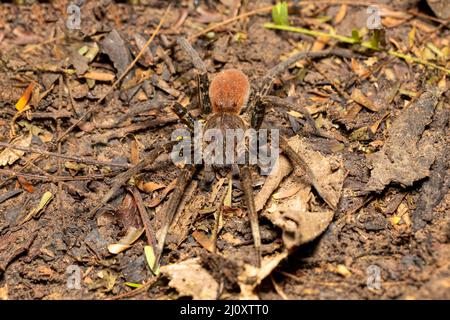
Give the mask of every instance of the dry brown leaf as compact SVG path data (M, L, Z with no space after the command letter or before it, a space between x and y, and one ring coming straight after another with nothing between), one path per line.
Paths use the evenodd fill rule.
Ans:
M206 233L200 230L197 230L192 233L193 238L204 248L210 252L213 252L213 249L214 245L212 239L208 237Z
M108 245L108 251L113 254L117 254L131 247L132 244L143 234L145 229L144 228L140 229L137 229L133 227L130 227L127 231L126 235L117 243Z
M259 299L257 295L253 292L256 288L265 278L271 274L274 269L278 266L280 262L288 256L287 250L282 252L273 254L272 256L267 256L263 257L261 264L261 269L249 264L245 264L243 270L238 277L238 280L241 291L240 296L240 300L255 300Z
M89 71L91 72L86 72L83 76L84 78L94 80L107 82L111 82L114 80L115 76L114 74L96 71Z
M275 190L276 190L281 182L292 170L292 168L288 160L284 157L278 157L278 159L273 172L269 175L260 191L255 198L255 202L256 210L259 211L264 207L267 201Z
M22 111L28 104L30 100L32 92L34 87L34 83L30 83L26 89L23 94L19 99L15 106L18 111Z
M157 190L164 188L165 186L161 184L153 182L147 182L139 181L137 185L138 188L142 191L146 193L151 193Z
M0 300L8 300L8 286L6 283L5 286L0 288Z
M200 264L200 258L194 258L179 263L163 266L160 269L161 273L169 277L170 279L169 286L174 288L179 292L180 296L189 296L196 300L213 300L217 299L218 289L219 291L219 285L213 277Z
M0 154L0 166L10 165L22 157L25 153L24 151L14 150L15 149L5 148ZM25 147L25 148L29 147L31 143L32 135L28 134L23 136L18 137L11 142L11 146L12 145L19 147Z
M313 186L319 194L332 208L336 208L340 198L343 183L345 175L342 159L337 155L329 156L323 156L320 152L312 151L312 148L307 146L306 140L294 135L294 138L289 139L288 143L297 153L302 155L302 156L308 164L310 169L314 175L316 181L313 181Z
M349 5L344 4L342 5L341 5L338 12L335 17L335 23L336 25L340 23L345 17L347 12L348 6Z
M151 208L158 206L173 189L175 188L177 179L174 179L169 185L165 187L165 188L159 196L150 200L146 205Z
M354 101L368 109L374 112L375 112L379 111L377 106L362 93L362 91L356 88L352 91L351 97Z
M272 197L276 200L278 200L291 197L300 191L301 187L299 186L298 186L285 190L275 193L274 193Z
M20 176L19 175L18 180L23 189L30 193L34 192L34 188L24 177Z
M293 188L292 182L295 182L295 187L299 188L295 197L292 197L278 201L272 197L269 202L267 210L263 211L263 215L267 217L272 223L282 229L283 233L282 235L285 246L289 250L302 244L313 240L323 233L331 222L333 218L334 214L333 210L325 210L320 207L313 207L309 202L311 195L311 186L299 179L292 178L287 178L287 181L281 185L279 193L287 192ZM308 148L305 140L298 137L293 137L289 142L290 146L298 153L302 155L309 166L314 175L316 180L315 187L321 197L326 197L331 205L336 206L340 198L343 183L345 176L342 161L338 156L324 156L319 153ZM280 156L281 161L288 161L282 160L284 156ZM262 205L258 204L258 208Z

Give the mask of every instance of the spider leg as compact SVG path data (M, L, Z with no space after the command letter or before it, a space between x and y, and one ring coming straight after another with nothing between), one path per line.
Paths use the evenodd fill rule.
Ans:
M260 104L263 99L269 92L271 90L272 84L275 78L291 65L295 63L300 60L307 58L323 58L331 55L336 56L351 58L352 54L350 51L341 49L331 49L327 50L315 52L307 51L300 52L292 56L270 69L260 82L259 89L249 107L249 112L254 113L253 109L257 106L261 108Z
M169 142L162 145L156 147L150 152L146 158L140 161L137 165L122 173L115 177L112 182L112 186L110 189L103 197L100 201L101 203L89 212L88 217L92 218L100 208L104 205L118 192L121 187L127 183L127 181L135 175L139 173L154 162L158 157L158 156L164 152L168 152L172 149L176 142Z
M173 221L178 208L184 193L187 186L191 181L195 171L195 166L189 165L182 169L177 179L176 186L169 200L167 207L167 212L163 221L160 236L158 240L158 249L154 267L158 266L164 247L169 228Z
M262 258L261 253L261 242L260 231L259 227L258 216L255 206L254 193L253 194L252 180L250 168L245 164L240 171L240 176L241 184L243 189L247 207L249 213L249 217L255 249L257 257L257 266L261 268L261 262Z
M320 130L317 126L314 120L308 110L302 106L298 104L291 103L285 99L275 96L265 96L262 103L269 103L278 107L290 110L298 110L305 118L305 119L314 132L315 135L320 137L327 138L333 138ZM255 106L255 110L258 109L258 106Z
M186 53L191 59L194 66L199 72L197 76L197 80L198 86L197 85L199 103L203 114L209 114L211 111L211 105L208 92L209 87L209 83L206 65L204 63L197 52L188 41L185 37L178 37L177 41L180 46Z
M192 131L194 130L195 122L195 118L188 112L186 108L185 108L179 103L178 102L174 102L173 106L172 104L172 109L174 112L180 119L183 123L187 125L190 130Z
M288 157L292 164L299 167L303 168L311 184L316 190L325 202L334 210L336 210L336 206L332 202L327 196L327 194L320 185L316 179L314 174L304 159L289 145L287 141L284 137L280 136L280 143L279 145L284 154Z
M226 187L220 199L217 211L217 215L215 217L215 222L211 240L212 244L212 252L216 254L217 246L217 239L219 231L219 226L221 218L223 214L224 206L224 201L227 194L227 190ZM228 179L232 179L231 174L230 174Z

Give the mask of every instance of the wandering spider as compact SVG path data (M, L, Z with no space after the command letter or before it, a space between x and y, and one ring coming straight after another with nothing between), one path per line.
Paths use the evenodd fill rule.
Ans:
M308 111L301 106L293 104L281 98L269 95L274 79L287 68L297 61L308 58L310 59L326 57L332 55L350 58L352 54L344 50L336 49L317 52L301 52L294 55L272 68L261 80L256 91L249 99L250 85L247 77L240 71L233 69L223 71L217 75L210 84L206 67L196 51L185 38L180 37L177 42L189 57L198 73L197 79L198 87L198 102L202 113L206 120L205 126L221 130L240 128L244 129L249 128L259 130L262 125L267 106L272 106L300 111L315 134L322 137L330 138L319 130ZM199 167L190 163L180 169L175 188L168 202L157 246L155 266L159 265L159 260L163 251L167 234L182 199L185 190ZM256 255L256 265L261 266L261 240L252 184L251 165L247 163L237 166L241 185L248 212ZM177 141L171 141L154 147L146 159L142 161L133 168L119 175L114 182L114 186L103 198L101 203L106 204L126 181L131 177L153 163L160 154L171 152ZM335 211L336 206L322 189L308 165L301 155L294 151L285 138L280 135L279 140L280 151L289 159L293 166L302 168L306 174L306 178L325 202ZM171 102L173 110L192 133L197 120L179 102ZM213 250L215 250L215 241L217 237L217 229L218 219L216 219L216 226L213 232ZM212 169L205 165L206 176ZM244 121L246 117L250 119L249 124ZM93 213L100 207L96 207Z

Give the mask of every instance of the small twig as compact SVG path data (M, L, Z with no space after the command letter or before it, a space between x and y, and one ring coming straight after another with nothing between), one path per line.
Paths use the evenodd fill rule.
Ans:
M0 196L0 203L1 203L23 192L23 190L21 189L15 189L4 193L1 195Z
M55 157L72 161L80 163L83 163L91 165L105 166L123 168L129 169L133 166L129 164L106 162L83 158L76 157L74 156L64 155L39 149L29 148L12 145L10 143L0 142L0 146L12 149L26 152L35 153L42 155Z
M159 278L160 277L152 277L138 288L128 292L109 298L105 299L106 300L120 300L125 298L129 298L143 292L151 287Z
M39 180L55 182L62 181L76 181L97 180L102 180L114 175L114 173L86 176L59 176L43 175L39 175L31 173L16 172L12 170L0 168L0 175L7 175L11 177L15 177L19 176L24 177L30 179L35 179Z
M198 53L191 45L187 40L187 39L183 37L179 37L178 36L177 41L180 46L188 55L191 59L194 66L201 73L205 73L208 71L204 62L200 57Z
M218 28L222 27L235 21L260 13L264 12L268 12L273 9L271 8L274 6L268 6L260 8L239 15L232 18L227 19L219 23L213 25L191 36L191 37L187 40L192 41L201 36L205 34Z
M358 45L364 48L370 49L376 51L380 51L381 49L375 46L369 41L362 42L358 39L350 38L345 36L334 34L318 31L310 30L305 28L297 27L290 26L278 25L271 23L264 24L264 28L272 29L288 31L309 35L315 37L329 37L337 40L341 42L351 44ZM424 60L416 57L411 56L392 50L385 51L390 55L398 57L406 61L411 61L433 68L443 71L448 74L450 74L450 70L444 67Z
M144 205L143 200L139 191L136 187L132 187L132 193L142 220L144 226L147 239L148 245L152 247L155 253L156 246L155 233L151 225L148 213Z
M65 222L65 215L63 211L62 193L63 193L62 187L62 183L58 180L57 187L57 205L59 213L62 217L62 230L65 230L66 227ZM61 74L59 77L58 107L58 112L61 112L62 108L63 100L63 77ZM57 168L58 175L62 176L62 171L63 171L61 159L60 157L57 157L57 164L58 170ZM61 120L56 118L56 133L59 138L61 129ZM57 151L58 155L61 155L61 141L59 141L57 145Z

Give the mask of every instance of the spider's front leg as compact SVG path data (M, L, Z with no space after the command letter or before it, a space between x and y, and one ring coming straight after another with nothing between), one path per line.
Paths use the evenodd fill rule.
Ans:
M176 40L180 46L190 58L195 68L198 70L197 81L198 86L197 87L198 100L203 114L209 114L211 111L211 104L208 92L209 92L209 83L207 70L206 66L196 50L192 46L185 37L180 37Z

